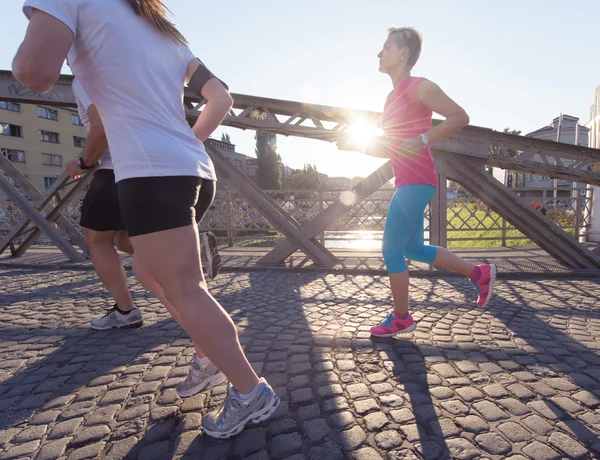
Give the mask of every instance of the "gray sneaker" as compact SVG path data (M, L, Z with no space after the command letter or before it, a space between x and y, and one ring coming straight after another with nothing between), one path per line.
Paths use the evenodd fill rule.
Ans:
M201 365L194 359L193 359L189 372L185 380L179 383L176 387L176 391L180 397L189 397L194 395L201 391L208 386L215 386L221 384L226 380L226 376L212 363Z
M221 257L218 251L218 243L215 235L211 232L210 232L200 234L200 241L203 258L205 262L205 270L207 275L210 279L214 279L220 271L222 263Z
M249 401L242 401L236 396L232 386L229 383L227 394L222 406L217 410L210 413L203 418L203 428L207 435L217 438L228 438L241 432L249 422L257 423L267 419L275 412L280 403L280 399L264 378L261 378L258 384L255 395Z
M128 328L135 328L143 326L143 320L141 312L138 308L135 308L126 315L121 314L117 309L116 304L111 310L104 315L92 319L91 324L91 328L97 330L106 330L115 328L119 329Z

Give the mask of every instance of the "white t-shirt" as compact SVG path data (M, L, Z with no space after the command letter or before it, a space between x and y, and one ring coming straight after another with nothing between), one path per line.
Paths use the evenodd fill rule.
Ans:
M72 85L72 90L77 102L79 118L88 132L90 132L91 126L87 112L93 101L91 101L83 89L78 79L74 79ZM98 169L113 169L113 166L109 149L108 147L99 160L99 165Z
M186 120L183 104L183 90L187 66L194 56L187 46L177 43L157 30L144 18L137 15L125 0L25 0L23 12L30 18L33 7L55 17L71 29L75 38L68 56L70 67L95 105L102 119L109 143L117 181L134 177L171 176L196 176L216 181L214 167L201 141L196 138Z

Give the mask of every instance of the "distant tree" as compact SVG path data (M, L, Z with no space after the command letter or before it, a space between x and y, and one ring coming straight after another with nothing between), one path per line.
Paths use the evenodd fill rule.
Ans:
M227 133L222 133L221 136L221 141L224 142L231 144L231 140L229 134Z
M265 132L257 131L255 136L256 144L255 150L257 159L257 173L258 177L257 184L263 189L279 189L281 185L280 170L281 157L277 153L277 143L275 134Z

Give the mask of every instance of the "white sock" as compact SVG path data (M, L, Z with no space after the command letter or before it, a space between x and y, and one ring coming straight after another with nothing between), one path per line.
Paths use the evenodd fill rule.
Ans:
M203 365L209 364L211 362L208 357L200 358L195 354L194 355L194 359L198 364Z
M246 401L251 399L256 393L259 386L259 384L257 384L252 391L248 394L243 394L235 390L239 399L243 401Z

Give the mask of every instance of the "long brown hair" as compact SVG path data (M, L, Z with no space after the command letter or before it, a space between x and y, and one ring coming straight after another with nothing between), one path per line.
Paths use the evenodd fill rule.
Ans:
M126 0L133 9L136 14L145 18L159 31L175 41L185 45L188 43L184 36L178 31L176 27L168 18L170 11L161 0Z

